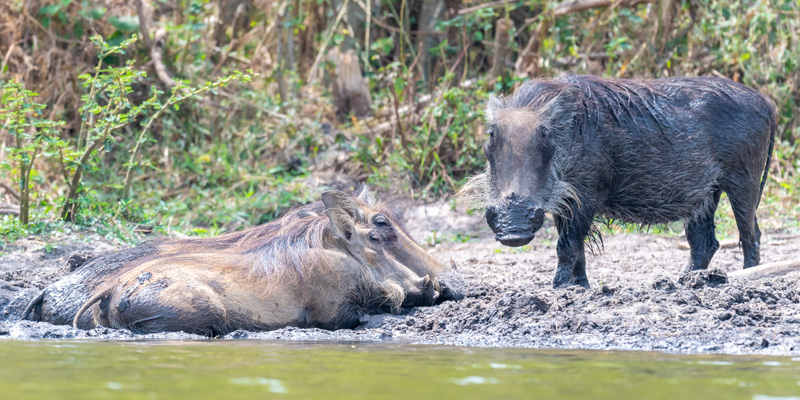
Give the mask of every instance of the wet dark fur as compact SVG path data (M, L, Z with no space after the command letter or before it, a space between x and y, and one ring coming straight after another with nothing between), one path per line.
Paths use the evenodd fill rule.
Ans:
M44 321L60 325L69 325L78 309L91 297L93 292L105 282L131 269L158 252L158 242L150 241L129 249L105 254L92 258L73 272L56 282L46 287L42 292L27 308L23 318L35 321ZM87 326L91 321L91 315L87 314L81 320L81 326Z
M709 77L661 79L644 81L603 79L590 76L566 76L556 79L535 80L520 86L510 98L494 98L487 107L489 116L502 110L520 109L539 110L555 98L564 96L567 101L557 103L556 112L561 120L544 122L557 127L549 132L554 150L552 161L556 179L571 186L578 197L564 200L570 204L569 213L553 213L560 235L558 244L559 266L554 283L557 287L571 282L587 286L583 245L595 215L628 223L648 225L684 220L692 252L689 270L706 268L718 246L714 233L713 217L722 191L728 194L735 215L745 256L745 267L757 266L760 235L755 214L767 176L776 130L776 111L771 101L753 89L726 79ZM514 205L495 205L492 211L499 215L513 212ZM506 178L490 175L489 192L497 187L497 180ZM544 200L550 193L540 193Z

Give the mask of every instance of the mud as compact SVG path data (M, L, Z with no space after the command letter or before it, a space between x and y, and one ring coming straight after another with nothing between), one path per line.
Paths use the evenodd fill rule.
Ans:
M414 308L401 315L367 315L358 329L333 331L287 328L270 332L232 332L221 339L259 339L376 341L388 340L416 343L498 347L533 347L618 350L653 350L665 352L800 355L800 273L754 281L728 281L726 275L742 268L743 256L739 248L719 249L707 271L680 275L688 261L688 250L681 249L682 236L662 236L643 233L604 236L604 250L587 256L587 272L592 288L552 289L551 284L556 265L555 230L547 222L527 248L511 249L496 243L485 221L451 210L447 205L407 207L408 230L434 255L445 260L452 258L469 287L465 298L431 307ZM41 323L18 320L26 304L43 287L69 272L69 256L77 251L105 251L117 247L98 237L64 239L49 244L30 240L14 243L0 259L0 338L188 339L198 337L180 333L141 336L122 330L100 328L87 331ZM762 263L798 258L800 235L766 232L762 240ZM478 236L466 240L467 234Z

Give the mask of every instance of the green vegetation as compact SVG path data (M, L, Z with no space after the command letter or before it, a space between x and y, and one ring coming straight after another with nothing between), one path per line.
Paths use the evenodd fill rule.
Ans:
M468 177L484 168L482 107L491 92L506 93L531 76L553 76L563 72L632 78L707 75L725 76L752 86L773 97L780 110L779 133L770 181L760 209L765 230L799 228L785 222L800 220L800 154L798 150L800 86L799 10L796 2L785 0L687 0L594 2L595 8L581 8L581 2L452 0L395 0L376 2L361 0L173 0L121 2L50 0L31 2L12 0L0 5L0 15L6 23L0 33L0 90L0 227L2 245L19 237L87 227L122 240L139 240L138 231L209 235L269 221L291 207L314 199L321 187L340 180L347 186L361 181L404 196L433 199L451 195ZM371 103L366 114L343 106L337 92L349 49L363 74ZM726 234L733 233L732 213L725 205L719 210L719 225ZM611 227L612 232L635 228ZM668 233L672 226L655 228Z

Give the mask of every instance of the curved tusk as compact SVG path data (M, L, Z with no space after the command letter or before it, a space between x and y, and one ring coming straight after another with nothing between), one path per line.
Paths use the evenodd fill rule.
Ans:
M455 262L454 262L452 258L450 258L450 264L451 268L453 271L457 271L457 266Z

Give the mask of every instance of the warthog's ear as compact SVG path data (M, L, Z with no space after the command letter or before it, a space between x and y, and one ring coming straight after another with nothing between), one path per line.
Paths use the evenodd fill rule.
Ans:
M305 209L307 210L302 210L298 211L297 216L302 219L305 218L312 217L316 217L318 214L311 210L309 210Z
M549 122L549 128L558 131L572 126L572 122L577 112L578 98L581 92L579 88L575 87L567 87L557 96L548 102L540 108L539 112L546 117Z
M348 213L341 209L337 208L332 208L324 211L330 220L332 233L337 237L349 242L350 241L355 230L354 222Z
M349 214L354 220L363 221L364 217L354 198L343 192L333 190L335 191L328 191L321 193L322 201L326 208L327 209L335 209L337 208L343 210Z

